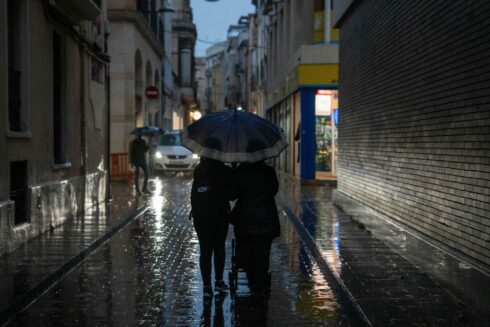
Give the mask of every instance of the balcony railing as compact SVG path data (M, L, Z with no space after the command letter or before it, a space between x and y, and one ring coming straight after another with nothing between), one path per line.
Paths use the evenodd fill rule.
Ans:
M85 0L81 1L65 0L51 0L49 3L55 8L68 17L76 17L76 19L89 20L94 20L100 13L102 4L102 0Z

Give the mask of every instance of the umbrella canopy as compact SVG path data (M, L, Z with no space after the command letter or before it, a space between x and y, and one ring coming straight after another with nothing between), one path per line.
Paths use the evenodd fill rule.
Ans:
M218 160L224 162L256 162L277 156L288 146L285 136L281 129L267 120L249 112L232 110L223 110L225 111L211 113L206 115L199 120L188 126L186 131L183 134L182 144L198 155Z
M130 134L134 135L149 136L154 136L161 135L165 132L160 128L155 126L143 126L145 127L140 127L133 129L133 130Z

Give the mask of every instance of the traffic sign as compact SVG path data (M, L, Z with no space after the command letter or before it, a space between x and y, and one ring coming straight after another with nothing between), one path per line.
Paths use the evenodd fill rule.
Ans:
M159 91L157 87L155 86L148 86L145 91L145 94L146 98L151 100L156 99L159 97Z

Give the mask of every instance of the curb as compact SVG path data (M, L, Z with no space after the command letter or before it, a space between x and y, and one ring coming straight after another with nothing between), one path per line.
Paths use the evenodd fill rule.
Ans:
M64 264L32 289L18 298L14 303L4 310L0 312L0 326L5 326L19 314L25 310L34 303L54 286L64 277L80 264L89 256L95 252L99 247L105 243L114 235L131 222L143 214L149 207L146 205L135 210L127 217L108 230L101 236L95 240L85 249L66 263Z
M315 259L321 271L326 278L333 292L339 297L339 301L342 307L347 311L349 318L355 320L352 322L356 325L361 324L367 326L373 326L347 287L338 273L336 273L332 266L323 257L315 241L291 208L286 205L281 205L284 212L291 222L292 222L301 238L312 255Z

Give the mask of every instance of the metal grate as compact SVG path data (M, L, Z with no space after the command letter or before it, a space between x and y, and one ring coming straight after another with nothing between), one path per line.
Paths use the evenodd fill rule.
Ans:
M171 159L175 160L176 159L184 159L188 156L182 155L167 155L168 158Z

